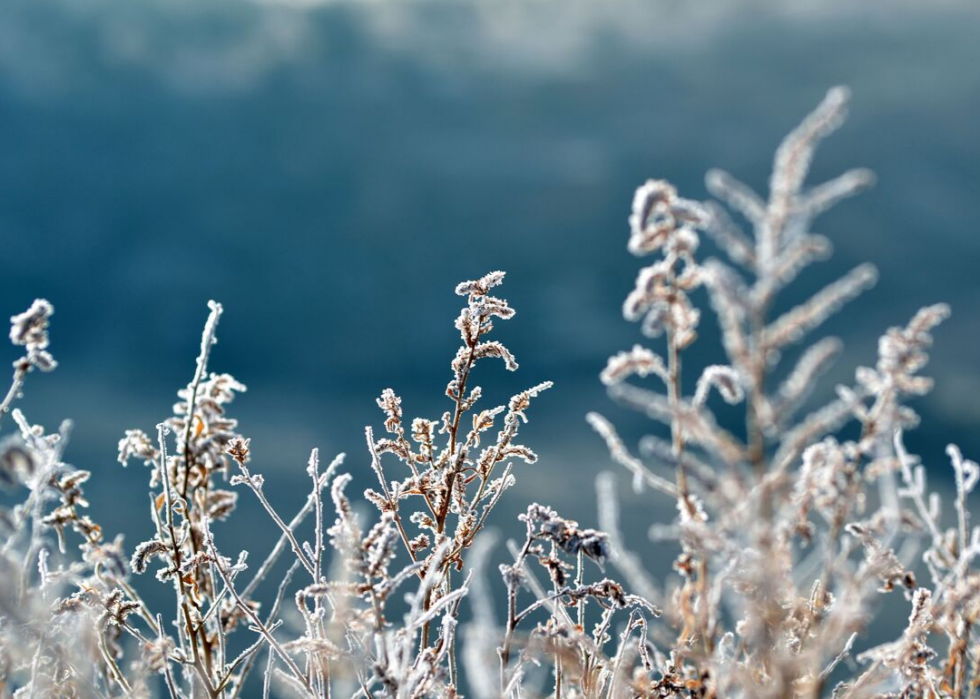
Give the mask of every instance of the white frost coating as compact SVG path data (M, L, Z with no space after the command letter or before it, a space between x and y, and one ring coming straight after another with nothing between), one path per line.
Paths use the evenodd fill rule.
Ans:
M613 426L606 418L595 412L591 412L586 416L586 420L599 435L604 439L611 454L615 461L626 467L633 475L633 486L635 491L642 492L644 484L672 496L676 496L677 490L673 483L650 472L641 461L629 453Z
M735 262L749 269L754 269L755 254L752 242L744 232L731 218L723 207L714 202L709 202L704 205L708 216L709 224L705 226L705 231L724 252Z
M741 379L736 371L732 367L724 365L713 365L705 368L698 382L693 402L694 407L699 408L704 405L711 387L715 387L726 402L733 405L742 401L744 397Z
M767 327L765 333L765 347L771 351L790 343L797 342L808 332L817 327L837 311L846 303L874 285L878 277L876 268L870 264L862 264L837 281L827 286L804 303L789 311Z
M221 304L209 299L208 304L210 311L202 337L201 349L200 354L197 360L197 367L193 382L193 386L199 384L203 378L206 369L211 348L217 342L216 335L216 330L220 317L223 312L223 308Z
M871 170L863 168L857 168L849 171L827 182L812 188L804 195L800 205L801 213L812 219L831 208L843 200L861 193L875 184L876 178Z
M10 341L16 346L24 346L27 352L26 356L14 364L18 371L25 372L32 368L36 368L44 372L49 372L57 368L57 363L47 349L49 345L48 327L50 318L54 312L53 306L45 299L36 299L26 311L11 317ZM16 391L3 401L3 413L9 408L9 404L16 395Z
M643 378L651 374L655 374L665 382L669 380L667 370L661 358L650 350L635 344L631 350L618 353L609 359L606 367L600 375L601 382L608 386L621 382L633 375Z
M807 175L816 147L820 141L842 125L845 119L850 92L847 88L838 86L829 90L823 102L795 129L782 142L776 152L770 184L769 218L783 219L787 215ZM771 232L777 235L781 233L779 226L774 226Z
M472 295L483 296L487 295L490 289L503 283L506 273L502 271L492 271L478 280L462 282L456 286L455 293L460 296L465 296Z
M810 394L818 377L822 375L843 349L843 344L838 338L828 337L817 342L805 351L789 375L779 387L774 407L778 421L784 423L793 415Z
M710 169L705 176L705 183L708 190L715 197L722 200L729 206L740 213L750 222L757 225L761 224L765 217L766 203L750 187L723 170L717 169Z
M26 311L11 317L11 325L10 336L11 342L15 345L25 346L30 351L47 349L49 342L47 330L50 317L54 312L54 307L45 299L36 299Z

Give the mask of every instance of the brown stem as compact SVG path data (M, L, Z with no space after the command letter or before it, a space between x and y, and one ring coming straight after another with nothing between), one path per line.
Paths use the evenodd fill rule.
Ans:
M681 386L681 362L674 329L670 326L667 333L668 351L668 398L672 413L671 426L672 448L676 463L676 478L679 494L686 507L690 508L690 502L686 469L683 459L684 444L679 417Z
M479 331L476 338L468 344L469 350L466 363L461 373L462 378L456 392L454 414L449 436L450 454L454 454L458 448L457 441L458 430L463 411L463 399L467 382L474 360L475 348L480 336ZM452 463L447 482L447 491L436 520L438 533L443 534L456 478L461 464Z
M443 535L455 484L455 481L462 466L462 454L458 454L458 450L463 449L457 443L459 425L463 412L463 403L467 381L474 361L475 348L482 333L478 330L475 339L466 343L469 349L467 360L461 373L462 377L456 389L454 414L449 434L450 456L457 453L457 458L449 464L450 471L447 481L447 489L442 503L436 517L437 533ZM428 645L430 623L425 623L422 628L421 643L423 648ZM432 586L423 601L423 610L428 611L430 604ZM448 559L442 573L447 576L450 564Z

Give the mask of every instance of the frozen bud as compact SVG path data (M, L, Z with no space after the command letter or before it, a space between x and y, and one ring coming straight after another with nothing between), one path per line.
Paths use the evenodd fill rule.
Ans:
M636 190L629 219L630 233L628 248L631 253L638 256L654 252L665 245L672 254L690 254L697 248L698 238L692 226L702 226L711 218L699 203L678 198L675 187L663 180L649 180Z
M57 368L57 363L49 352L45 350L38 350L30 353L30 362L42 372L49 372Z
M472 351L472 359L476 360L491 357L499 358L504 361L505 367L508 371L517 371L518 365L512 353L498 341L488 341L478 344Z
M473 301L471 308L481 321L490 317L495 316L505 320L512 318L515 314L515 310L511 308L506 300L497 298L492 296L476 296Z
M409 542L409 546L413 553L417 554L426 549L430 546L430 538L424 533L415 537Z
M480 280L462 282L456 286L455 293L460 296L484 296L488 293L490 289L501 284L505 276L505 272L501 271L493 271L484 276Z
M158 459L159 453L150 439L142 430L127 430L124 437L118 442L118 460L122 465L126 466L131 458L138 458L143 460L145 464L150 465Z
M666 299L669 293L669 283L670 267L665 262L660 261L641 270L638 274L634 289L627 297L624 303L623 310L624 317L630 321L639 320L651 307L658 305L663 307L663 313L666 314L667 306Z
M549 389L553 386L552 382L546 381L511 397L508 404L508 420L520 418L523 422L527 422L527 418L525 412L530 405L530 400L537 397L542 392Z
M130 562L130 566L134 573L139 574L143 574L146 570L151 559L155 556L163 556L168 552L168 548L156 538L142 543L136 547Z
M211 374L209 378L201 384L199 391L200 395L214 400L219 406L230 402L234 399L235 392L242 392L246 391L246 386L235 380L233 376L226 374Z
M47 331L50 316L53 315L54 309L48 301L41 299L36 299L28 310L11 318L11 324L10 339L14 345L25 346L29 352L46 349L49 343Z
M696 406L703 405L706 401L708 393L711 387L715 387L726 402L733 405L741 401L744 397L743 388L740 376L732 367L724 365L713 365L706 368L698 382L694 400Z
M537 463L538 457L536 453L526 446L522 445L511 445L500 451L499 456L503 458L519 458L530 464Z
M421 512L415 512L410 515L410 521L420 528L435 531L436 529L436 523L431 517Z
M580 529L577 522L563 518L550 508L533 502L528 509L527 513L518 517L523 521L536 525L538 531L537 536L553 541L564 552L574 555L581 553L603 567L610 553L608 535L593 529Z
M676 228L676 222L671 210L677 198L676 188L664 180L649 180L636 190L629 219L630 231L629 249L632 254L639 255L655 251L665 243L669 234Z
M385 423L386 430L390 433L394 433L398 431L402 418L401 399L396 395L392 389L386 388L378 399L375 400L377 404L387 416Z
M606 367L600 375L601 382L606 385L613 385L622 381L632 375L645 377L653 373L667 381L667 370L661 358L650 350L635 344L631 351L618 353L609 359Z
M249 444L250 440L239 437L231 440L227 452L234 460L240 464L244 464L249 459Z
M436 422L421 418L415 418L412 423L412 436L415 441L421 444L431 444L434 439L434 433L438 423Z

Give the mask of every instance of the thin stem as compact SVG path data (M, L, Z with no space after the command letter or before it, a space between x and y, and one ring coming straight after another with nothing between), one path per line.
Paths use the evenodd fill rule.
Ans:
M679 350L676 340L676 334L673 328L668 328L667 336L668 348L668 398L672 413L671 425L672 447L673 454L676 460L676 478L679 495L686 506L690 508L689 495L685 463L682 457L684 448L684 444L679 417L681 388L681 362Z
M244 598L249 599L256 588L265 578L278 559L289 540L289 532L294 531L314 508L316 493L310 493L305 504L290 522L286 530L284 530L273 549L262 564L253 578L241 593ZM342 453L337 456L324 473L320 477L317 485L321 490L329 480L338 467L342 464L345 455Z
M314 693L305 676L292 659L275 638L267 625L263 623L254 611L241 597L236 591L231 578L219 562L219 555L214 545L213 540L209 538L207 543L211 554L215 562L214 566L243 615L247 617L260 634L264 636L271 647L285 664L299 683L310 695Z
M19 395L23 385L24 379L29 369L30 365L25 359L17 362L13 376L12 382L0 406L0 422L7 413L8 413L13 402Z
M474 361L475 349L482 332L478 331L475 339L468 343L469 350L467 360L461 373L462 378L456 392L454 414L449 433L450 454L458 457L453 460L447 483L447 492L436 518L437 532L442 535L445 528L445 524L448 514L456 478L463 459L461 454L457 454L457 449L462 449L457 444L457 439L460 420L463 412L463 401L467 382Z
M378 477L384 495L389 505L394 516L393 520L395 523L401 539L413 563L418 560L412 548L400 517L398 510L398 503L392 496L388 487L387 480L384 476L380 461L380 457L377 453L373 436L373 431L369 425L365 430L366 441L372 461L372 466Z
M507 670L510 660L512 643L518 621L517 608L517 593L518 585L516 580L508 580L508 605L506 629L503 644L499 651L500 661L500 682L501 692L505 692L507 687ZM517 576L523 567L523 563L530 549L533 540L529 524L526 540L515 561L511 578Z
M299 561L294 561L284 576L279 586L274 602L266 619L266 624L271 629L278 614L287 589L290 584L299 565ZM259 654L256 653L248 657L240 674L240 678L232 692L231 699L236 699L241 693L244 687L245 680L249 675L257 659ZM243 594L243 598L247 600L247 596Z
M280 529L290 545L297 558L312 577L316 572L313 564L298 542L291 527L284 522L265 496L261 488L254 481L244 461L236 461L245 478L245 482L259 500L263 507Z
M100 652L112 678L120 687L127 696L132 696L132 689L128 682L124 676L116 661L106 647L104 634L99 634L98 644Z
M216 328L223 310L221 304L209 300L208 306L211 310L203 333L200 353L197 360L195 374L192 380L187 404L186 423L183 437L184 451L184 476L181 495L186 498L191 464L190 444L195 412L197 395L200 385L206 373L207 364L211 348L215 341Z

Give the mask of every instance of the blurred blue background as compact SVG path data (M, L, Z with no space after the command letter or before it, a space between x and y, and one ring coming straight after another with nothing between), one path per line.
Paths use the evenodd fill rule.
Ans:
M853 87L852 119L819 152L810 181L819 182L857 165L877 171L878 187L823 217L816 228L837 244L833 260L811 268L784 301L792 304L860 261L874 260L882 271L880 284L817 333L844 336L849 349L813 400L826 400L859 362L874 362L877 336L928 302L951 302L954 317L939 330L930 369L938 388L917 404L925 423L908 441L939 480L948 475L943 446L957 440L969 456L980 457L978 221L980 214L980 5L974 2L886 3L687 3L575 0L282 4L219 0L3 0L0 21L0 292L4 313L20 312L38 295L55 304L51 349L61 365L54 375L31 375L21 408L51 429L68 416L76 423L68 458L96 474L89 488L102 525L136 543L149 533L148 519L132 530L133 513L145 511L145 471L117 465L115 444L126 428L152 429L171 409L176 390L190 380L210 297L226 305L211 369L230 372L250 387L234 406L274 500L289 512L304 499L308 449L349 452L348 467L369 483L362 427L383 422L373 400L388 385L403 395L406 414L437 418L447 406L443 393L457 343L455 283L500 268L510 272L501 292L519 312L498 333L522 364L515 376L496 366L481 367L477 379L492 401L549 378L557 385L534 405L524 438L543 458L517 470L522 487L508 495L503 523L538 498L589 524L594 523L593 476L611 466L604 447L583 422L586 411L598 409L616 420L632 445L648 426L609 403L596 377L607 357L641 339L619 312L640 263L624 250L633 189L648 177L669 177L686 197L704 198L703 173L718 165L763 190L776 144L837 83ZM670 518L673 505L631 496L625 487L628 539L642 541L652 507ZM230 548L273 538L270 528L257 523L223 533ZM710 315L690 364L720 360Z

